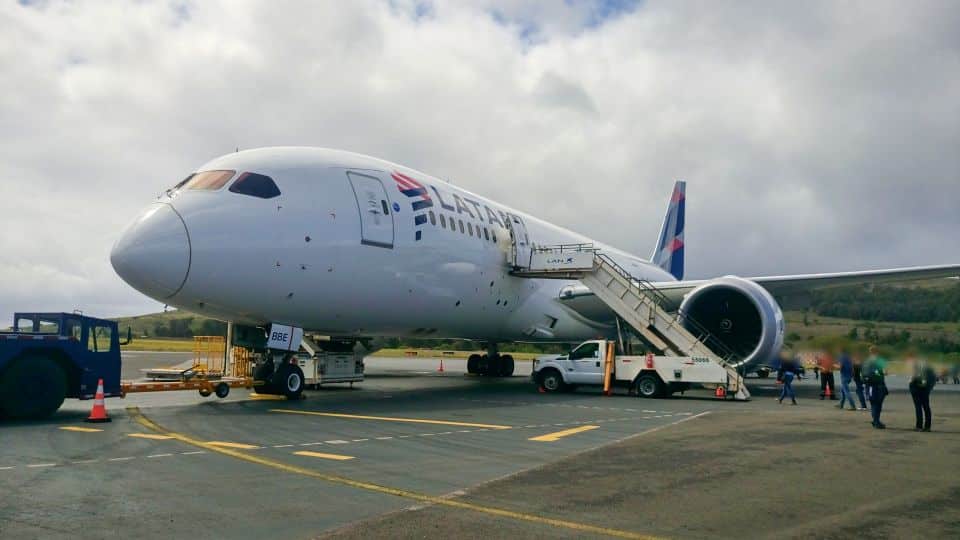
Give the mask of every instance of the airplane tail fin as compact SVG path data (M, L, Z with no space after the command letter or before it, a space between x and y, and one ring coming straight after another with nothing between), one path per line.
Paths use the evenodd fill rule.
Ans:
M662 225L658 243L651 258L651 262L662 268L679 280L683 280L684 268L684 231L685 209L685 181L677 181Z

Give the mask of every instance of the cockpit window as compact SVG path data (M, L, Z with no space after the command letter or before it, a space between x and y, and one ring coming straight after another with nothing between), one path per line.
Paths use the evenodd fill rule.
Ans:
M257 173L245 172L239 176L235 182L230 186L229 191L236 193L267 199L279 196L281 193L274 181L270 177Z
M230 170L212 170L197 173L188 178L184 186L185 189L214 191L223 187L234 175L236 171Z

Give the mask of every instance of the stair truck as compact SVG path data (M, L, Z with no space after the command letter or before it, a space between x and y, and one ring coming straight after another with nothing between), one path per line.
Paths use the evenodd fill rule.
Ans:
M737 400L749 400L749 393L744 386L742 377L733 377L725 366L708 357L655 356L651 354L640 356L619 356L615 354L615 343L607 340L591 340L580 344L568 354L540 356L533 361L531 380L547 392L571 391L578 386L603 386L606 393L614 386L624 387L639 397L650 398L667 397L677 392L683 392L695 386L718 389L718 396L730 396Z

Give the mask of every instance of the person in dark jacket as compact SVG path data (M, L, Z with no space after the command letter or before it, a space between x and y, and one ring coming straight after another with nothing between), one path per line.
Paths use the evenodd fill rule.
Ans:
M885 382L886 360L878 354L878 350L876 346L870 346L870 355L865 364L863 370L863 378L867 388L867 392L871 407L872 424L875 429L885 429L886 426L880 420L883 403L888 392Z
M783 384L778 402L782 404L784 398L789 396L793 405L797 405L795 394L792 385L794 378L798 375L799 369L799 363L791 356L785 353L781 355L780 364L778 371L778 380L781 380Z
M855 391L860 404L859 410L864 411L868 410L866 405L864 384L862 374L863 361L860 354L855 354L853 358L853 381L855 385Z
M911 358L907 361L912 365L912 376L909 385L910 393L914 403L916 418L916 425L915 430L927 432L931 431L932 416L930 404L930 395L937 378L935 371L926 360L915 360Z
M853 373L853 363L849 354L845 350L840 353L838 360L840 368L840 401L838 408L842 410L848 400L850 404L850 410L856 410L856 405L850 390L849 386L852 381Z

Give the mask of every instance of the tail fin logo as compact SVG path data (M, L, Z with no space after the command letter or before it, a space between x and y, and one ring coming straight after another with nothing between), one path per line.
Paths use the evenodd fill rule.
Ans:
M679 280L683 279L684 269L684 232L685 210L685 181L678 181L675 185L661 229L659 241L651 259L653 263L662 268Z

